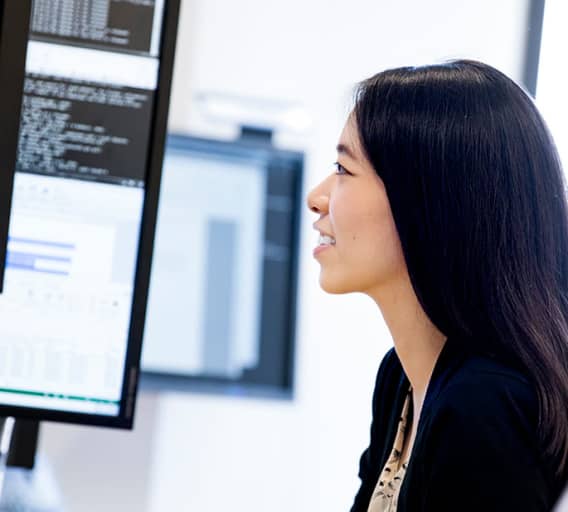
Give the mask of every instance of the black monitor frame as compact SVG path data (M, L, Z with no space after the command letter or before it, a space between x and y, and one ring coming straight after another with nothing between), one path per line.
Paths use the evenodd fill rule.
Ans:
M527 22L527 32L524 65L522 81L524 86L533 98L536 96L537 83L540 57L545 5L545 0L530 0Z
M30 23L31 9L32 0L0 0L0 134L0 198L0 293L3 288L5 266L7 250L7 243L18 141L18 129L21 111L27 49L27 35Z
M270 131L258 136L259 131L244 127L240 138L236 140L227 140L209 139L179 134L169 134L167 146L175 150L188 151L189 154L216 157L243 158L248 157L266 162L267 167L285 164L294 174L293 192L295 208L292 212L291 227L291 246L290 263L287 279L289 286L289 301L280 321L284 324L286 342L275 347L262 343L270 334L270 326L262 321L260 326L261 348L259 371L247 372L242 379L233 379L220 377L177 374L146 370L142 366L141 381L141 389L156 391L173 391L207 393L264 398L287 399L293 398L294 383L297 301L301 213L302 212L304 157L303 152L280 149L272 145ZM271 382L267 382L267 373L275 364L280 368L281 374ZM263 300L267 299L267 284L263 283Z
M162 166L169 108L173 66L174 62L180 4L180 0L165 0L160 49L160 61L158 85L155 98L153 123L150 137L144 202L134 286L134 290L120 408L118 416L110 416L7 405L0 405L0 416L11 416L30 420L49 421L129 429L133 427L134 413L139 375L139 368L149 280ZM7 4L16 4L21 0L10 0Z

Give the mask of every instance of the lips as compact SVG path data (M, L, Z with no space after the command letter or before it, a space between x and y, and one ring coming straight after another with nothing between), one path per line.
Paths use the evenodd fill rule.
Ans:
M335 238L328 234L323 232L320 229L320 236L319 234L318 244L315 248L313 252L314 257L318 256L322 251L330 250L335 246L336 242Z
M317 224L318 223L314 223L312 228L320 233L320 236L326 236L332 239L334 239L333 235L330 233L320 228Z
M313 251L313 255L316 256L321 252L330 249L336 245L336 241L334 237L330 234L320 228L314 222L313 226L315 230L319 232L318 244Z

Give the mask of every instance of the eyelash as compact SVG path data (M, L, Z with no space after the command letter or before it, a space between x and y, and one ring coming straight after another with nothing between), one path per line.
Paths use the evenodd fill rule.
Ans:
M351 173L343 166L338 162L334 162L333 166L334 165L336 169L336 174L339 175L351 175Z

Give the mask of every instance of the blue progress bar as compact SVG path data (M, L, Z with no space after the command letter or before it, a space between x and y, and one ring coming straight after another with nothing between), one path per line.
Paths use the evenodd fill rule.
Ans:
M47 241L30 239L18 237L13 237L9 236L8 241L28 244L45 246L50 247L54 247L66 249L75 249L75 245L67 243L59 242Z
M12 268L61 275L67 275L70 273L65 270L46 267L44 268L38 268L35 263L39 260L49 262L66 263L71 264L71 258L67 257L55 256L8 251L6 263L8 268Z

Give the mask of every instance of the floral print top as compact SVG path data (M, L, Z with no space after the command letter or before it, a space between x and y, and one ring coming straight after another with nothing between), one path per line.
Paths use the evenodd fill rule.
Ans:
M395 439L391 453L380 475L374 491L369 505L368 512L396 512L399 492L404 478L408 462L401 463L400 461L404 443L408 420L411 395L411 388L409 390L405 400Z

